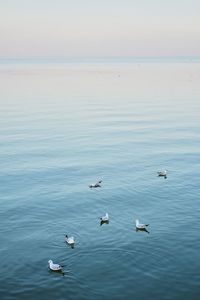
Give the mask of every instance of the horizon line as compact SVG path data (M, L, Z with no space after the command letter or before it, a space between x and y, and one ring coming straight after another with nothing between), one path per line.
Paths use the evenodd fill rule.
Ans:
M200 59L200 55L185 56L181 55L180 56L176 56L172 55L174 56L100 56L92 57L64 56L50 56L46 57L42 56L34 56L12 57L0 57L0 64L12 62L28 62L32 63L36 62L40 62L65 63L75 62L80 63L94 62L98 63L103 62L129 62L133 61L131 62L154 61L174 61L176 60L181 62L182 61L188 62L195 61L199 61Z

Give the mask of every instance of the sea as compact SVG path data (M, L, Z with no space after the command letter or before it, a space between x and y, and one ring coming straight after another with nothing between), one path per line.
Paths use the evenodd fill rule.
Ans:
M200 58L149 58L117 59L58 59L1 59L0 64L0 262L0 300L136 300L200 300L200 72ZM48 266L48 260L63 266L62 272L52 272ZM148 232L136 230L135 219L148 225ZM75 237L74 249L65 242L65 234ZM109 223L100 224L100 217L109 214ZM100 188L89 188L90 184L102 180ZM167 170L167 178L158 176L157 171Z

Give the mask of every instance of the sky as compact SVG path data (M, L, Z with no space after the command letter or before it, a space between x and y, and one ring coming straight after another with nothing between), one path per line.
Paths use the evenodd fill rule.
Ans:
M200 0L0 0L0 58L23 58L36 57L40 58L57 57L91 58L102 57L142 57L146 56L150 57L177 56L200 56Z

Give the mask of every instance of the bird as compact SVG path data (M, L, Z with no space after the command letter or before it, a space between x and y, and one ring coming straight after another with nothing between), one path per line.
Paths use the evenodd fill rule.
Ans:
M159 177L164 177L166 180L167 176L167 170L162 170L164 171L158 171L157 173Z
M102 182L102 180L101 180L97 182L89 185L90 188L97 188L102 186L100 185Z
M136 232L138 230L145 231L149 233L146 227L150 224L145 224L139 223L139 221L137 218L135 222L136 226Z
M50 270L55 271L62 271L62 266L58 264L54 264L52 260L49 260L48 262Z
M107 212L104 217L103 215L100 219L100 225L104 224L104 223L108 224L109 222L109 216Z
M69 237L67 236L69 235L65 235L65 239L66 243L68 243L70 245L74 245L75 244L75 240L73 236Z
M102 221L109 221L109 216L107 212L104 217L103 215L100 219Z

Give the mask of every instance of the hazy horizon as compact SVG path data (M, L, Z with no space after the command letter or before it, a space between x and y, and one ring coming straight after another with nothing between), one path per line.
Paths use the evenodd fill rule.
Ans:
M198 62L200 61L200 57L199 55L193 56L177 56L172 56L127 56L101 56L91 57L87 56L83 57L79 56L80 57L72 56L51 56L47 57L43 56L34 56L12 57L0 57L0 63L13 62L11 63L20 62L25 62L29 63L33 62L37 62L46 63L44 62L53 63L69 63L80 63L91 63L112 62L121 63L119 62L129 63L134 62L132 63L143 62L154 62L158 61L163 62L173 62L177 61L184 62Z

